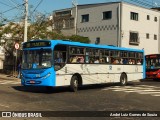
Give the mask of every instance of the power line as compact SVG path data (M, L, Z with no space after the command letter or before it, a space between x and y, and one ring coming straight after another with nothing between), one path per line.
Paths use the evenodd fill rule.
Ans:
M16 1L10 0L9 1L16 7L18 8L16 9L19 9L18 5L21 5L14 2Z
M34 10L30 13L29 19L31 19L31 18L33 14L39 6L43 1L44 0L41 0L37 5Z
M1 14L8 12L17 8L17 7L24 6L26 4L24 3L22 4L17 6L7 10L0 13Z
M24 6L25 3L22 4L19 4L19 3L15 2L15 0L8 0L8 2L7 1L5 3L0 1L0 4L7 6L7 7L4 8L8 8L9 7L9 9L8 10L2 11L0 13L1 16L0 17L1 17L1 20L0 20L1 22L10 22L8 21L9 19L8 18L9 18L9 16L6 18L6 17L3 17L5 13L6 14L7 12L9 12L9 11L13 11L14 9L17 9L18 11L19 12L21 9L20 9L20 6L22 8ZM13 19L13 15L11 19ZM14 14L16 17L17 15L15 15L15 13ZM15 6L13 7L13 5ZM12 3L12 4L11 4ZM22 14L21 15L22 15ZM3 15L3 16L2 16Z
M6 6L11 7L13 7L9 5L0 1L0 3Z
M143 7L150 8L154 7L154 4L152 3L154 3L153 0L152 1L152 2L147 0L120 0L118 1L122 1L136 5L142 6Z
M38 4L33 11L34 13L35 11L43 1L44 0L41 0Z
M13 8L11 8L5 11L0 12L1 15L10 11L14 10L15 9L19 9L19 8L24 6L26 3L25 2L21 4L18 3L12 0L9 0L10 3L11 1L12 5L13 3L15 7L13 7L9 5L3 2L0 2L0 4L7 5L5 6L11 7ZM34 15L33 14L39 6L43 1L44 0L40 0L36 7L34 9L31 13L30 16ZM6 22L9 21L8 22L12 20L16 20L12 17L12 19L8 20L6 20ZM0 15L1 19L7 19L5 18L1 16ZM19 18L19 19L23 17L21 16L22 17L16 17L17 20ZM22 15L25 13L21 14Z
M31 14L30 12L30 16L34 15L33 14L39 6L43 1L44 0L41 0L37 5L33 11L32 12Z
M19 3L15 0L10 0L8 1L12 1L12 3L19 5L21 4Z

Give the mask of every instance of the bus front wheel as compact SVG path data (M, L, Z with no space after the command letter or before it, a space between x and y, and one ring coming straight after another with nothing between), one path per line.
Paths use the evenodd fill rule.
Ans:
M127 85L127 75L124 73L122 73L120 77L120 85L123 86Z
M78 78L75 74L74 76L72 76L70 84L71 91L76 92L78 91L79 83Z

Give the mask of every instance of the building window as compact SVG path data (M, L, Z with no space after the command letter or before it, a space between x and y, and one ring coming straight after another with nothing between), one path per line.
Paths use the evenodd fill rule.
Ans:
M149 33L146 34L146 39L149 39Z
M129 44L131 44L138 45L139 43L139 36L138 32L130 32L130 37Z
M107 11L103 12L103 20L111 19L112 17L112 11Z
M147 20L150 20L150 16L148 14L147 16Z
M157 35L154 34L154 40L157 40Z
M155 16L154 21L157 22L157 17L156 18Z
M96 44L100 44L100 37L97 37L95 43Z
M131 11L130 16L131 20L139 21L138 20L138 13L132 12Z
M89 22L89 14L84 14L86 15L82 15L82 22Z

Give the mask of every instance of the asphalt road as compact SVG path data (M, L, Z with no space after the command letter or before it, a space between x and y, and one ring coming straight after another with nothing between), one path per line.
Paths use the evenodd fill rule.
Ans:
M8 80L0 78L0 107L1 111L72 111L68 115L75 111L89 111L83 114L82 112L82 117L76 117L76 119L90 119L94 120L101 119L122 119L126 120L145 119L159 119L159 117L119 117L90 117L95 114L96 114L96 111L120 111L124 112L133 111L160 111L160 103L159 105L160 97L160 82L156 81L149 80L145 80L142 82L133 82L124 87L119 86L116 84L97 85L87 86L82 87L79 91L75 93L70 91L68 87L59 87L52 90L48 91L43 87L24 87L20 85L20 80L16 79L17 80ZM48 117L43 118L36 118L39 119L53 119L64 120L75 119L75 117L53 117L55 118ZM18 118L26 120L28 118ZM84 117L86 115L91 116L89 117ZM80 116L80 113L75 113ZM105 114L110 114L110 112L108 113Z

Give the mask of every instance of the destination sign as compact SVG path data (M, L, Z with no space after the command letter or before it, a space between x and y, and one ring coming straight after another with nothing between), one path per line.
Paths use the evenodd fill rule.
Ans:
M51 46L51 42L49 41L34 41L36 42L32 41L34 42L28 42L23 44L23 48L28 48L41 47L50 47Z

